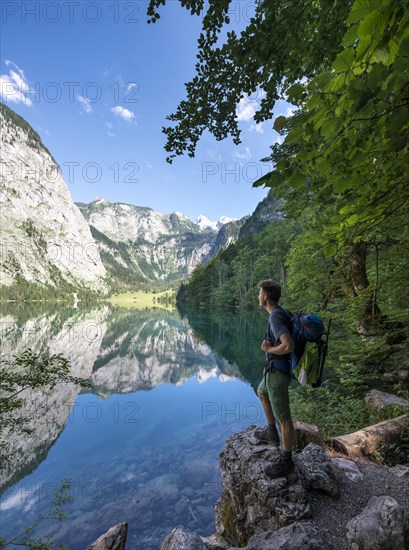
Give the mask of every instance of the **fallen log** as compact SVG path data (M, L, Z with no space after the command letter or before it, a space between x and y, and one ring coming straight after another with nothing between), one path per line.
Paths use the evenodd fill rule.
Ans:
M337 451L353 457L372 455L384 443L391 443L398 442L401 438L403 429L409 422L409 415L405 414L362 429L353 433L348 434L336 437L331 440L333 448Z

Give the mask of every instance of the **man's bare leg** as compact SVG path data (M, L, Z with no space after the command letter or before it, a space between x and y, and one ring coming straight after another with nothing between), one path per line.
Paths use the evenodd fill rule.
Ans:
M269 398L264 394L260 392L259 391L258 395L261 401L264 411L268 424L275 424L275 419Z
M291 418L288 419L280 420L280 424L282 436L282 447L283 451L288 452L292 452L294 443L295 435L293 423Z

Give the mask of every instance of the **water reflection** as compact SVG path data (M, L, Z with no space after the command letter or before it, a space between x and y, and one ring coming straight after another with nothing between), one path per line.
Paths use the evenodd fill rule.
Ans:
M57 308L27 312L23 310L10 311L1 318L2 338L1 355L8 357L29 347L38 352L61 353L70 360L75 375L90 378L94 385L93 393L82 394L71 384L65 384L45 392L32 392L25 396L24 413L29 413L31 434L7 434L8 449L14 458L2 472L2 483L10 488L4 493L1 506L3 536L13 535L24 525L33 524L46 509L58 482L65 477L71 477L74 501L69 507L69 519L59 526L56 539L81 550L116 522L128 520L130 527L128 548L157 549L170 528L180 525L206 535L214 531L213 507L221 489L218 455L228 436L251 424L262 422L263 418L259 402L247 380L255 387L258 382L262 357L259 342L265 319L257 314L238 315L230 313L211 315L195 311L182 318L179 313L160 310L126 310L105 305L87 309ZM40 528L39 535L48 532L50 528Z

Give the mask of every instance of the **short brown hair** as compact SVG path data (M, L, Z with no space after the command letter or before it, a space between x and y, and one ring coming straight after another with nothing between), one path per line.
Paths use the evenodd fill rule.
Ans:
M261 288L267 294L269 301L274 302L272 303L278 304L279 300L281 296L281 288L279 284L269 278L268 280L263 280L258 283L259 288Z

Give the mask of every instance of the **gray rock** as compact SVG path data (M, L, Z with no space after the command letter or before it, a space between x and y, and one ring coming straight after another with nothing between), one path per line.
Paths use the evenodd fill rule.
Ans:
M128 525L125 521L125 523L118 524L112 527L104 534L99 537L87 550L124 550L127 536Z
M396 395L380 391L375 389L368 392L365 397L365 402L372 405L377 407L382 408L388 405L409 405L409 401Z
M161 547L161 550L205 550L205 546L200 536L196 534L189 532L179 528L176 528L171 531L164 540Z
M294 457L294 461L296 465L300 477L304 485L307 490L320 490L333 496L337 496L339 492L338 483L336 477L334 468L331 462L322 448L316 444L310 443L302 452Z
M391 468L390 469L391 472L395 475L399 477L409 477L409 466L403 465L398 465Z
M389 496L382 496L378 497L374 496L369 501L363 512L348 522L347 527L347 537L353 550L405 550L405 525L408 529L408 523L409 517L406 511L396 500ZM406 531L406 542L409 542L408 537L409 533Z
M208 537L203 537L202 539L204 543L205 547L206 550L231 550L231 549L228 543L219 536L215 534Z
M278 458L278 451L269 445L259 445L254 437L254 426L233 436L228 439L220 456L221 467L224 486L221 497L216 506L216 532L232 545L245 546L252 535L267 531L277 530L296 521L310 517L311 512L306 491L299 480L296 472L282 478L270 479L265 475L264 470L267 465Z
M317 529L313 523L309 522L297 522L273 532L267 532L252 536L249 541L248 545L243 550L301 550L325 550L326 547L318 533ZM229 550L238 550L231 547Z
M332 462L338 469L342 470L346 477L352 481L356 482L362 480L364 476L357 466L354 461L346 459L340 458L332 458Z
M384 374L385 379L386 378L393 379L400 379L405 381L409 380L409 369L405 370L404 370L389 372Z

